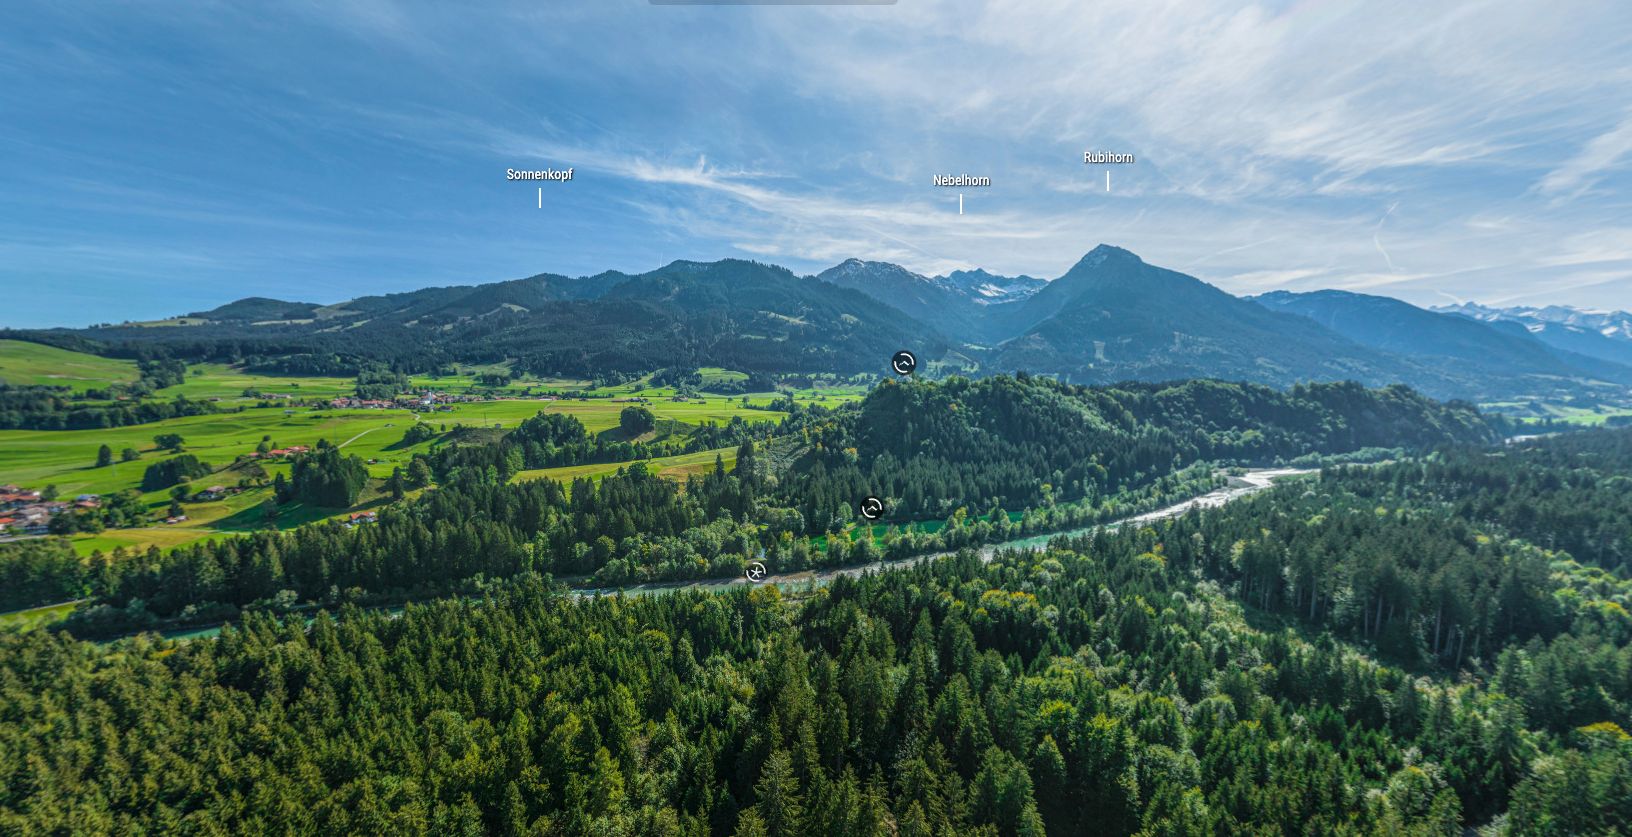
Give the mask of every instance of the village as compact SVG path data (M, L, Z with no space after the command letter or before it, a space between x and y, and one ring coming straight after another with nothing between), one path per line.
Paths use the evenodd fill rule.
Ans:
M57 516L78 509L95 509L101 506L101 496L93 494L81 494L68 501L59 500L52 493L23 488L16 485L0 485L0 539L12 539L18 537L41 536L49 533L51 521Z

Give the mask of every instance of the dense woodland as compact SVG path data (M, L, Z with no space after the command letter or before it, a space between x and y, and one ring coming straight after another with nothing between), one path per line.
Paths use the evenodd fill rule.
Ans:
M1573 579L1543 577L1509 615L1496 606L1482 652L1495 660L1406 659L1357 620L1312 633L1266 621L1251 555L1286 527L1312 528L1317 542L1363 510L1347 507L1351 477L1336 471L1247 501L1154 526L1057 541L1045 552L1004 552L985 565L972 553L826 586L790 601L770 587L637 598L576 598L527 573L479 598L412 606L398 618L348 607L313 621L252 616L214 642L123 641L116 654L45 631L0 638L0 685L8 715L0 731L0 824L9 829L69 821L92 831L173 830L486 833L845 834L1459 834L1464 824L1505 835L1621 834L1632 825L1632 656L1625 579L1601 578L1587 597ZM1440 511L1368 509L1353 547L1330 553L1292 548L1325 575L1356 585L1371 550L1402 558L1405 544L1465 543ZM1526 544L1488 535L1498 567L1529 560ZM1428 611L1396 607L1381 629L1428 622ZM1305 514L1322 495L1336 502L1325 520Z
M279 503L294 500L325 508L346 508L355 504L368 479L368 471L361 457L345 454L325 440L320 440L314 451L295 457L287 486L278 499Z
M1372 481L1397 484L1397 490L1414 497L1428 496L1454 505L1463 516L1626 576L1632 575L1632 434L1617 430L1568 433L1540 441L1514 445L1497 454L1480 451L1460 451L1420 463L1404 463L1372 472Z
M1228 384L1082 389L1032 378L882 386L853 410L809 411L682 487L633 466L598 481L508 483L511 462L586 441L581 428L555 418L441 464L435 490L383 510L376 526L316 525L180 548L79 560L61 544L37 543L9 556L0 583L46 597L94 595L66 630L0 634L0 831L73 823L81 831L787 834L1435 834L1616 834L1632 826L1632 583L1623 571L1632 507L1602 489L1632 479L1632 430L1573 434L1497 448L1476 412L1429 403L1403 390L1309 387L1281 394ZM1214 486L1213 468L1186 462L1260 462L1372 448L1409 443L1417 453L1382 465L1335 465L1248 499L1160 523L1055 540L1046 551L981 553L967 547L1114 518ZM590 576L592 583L734 574L756 557L782 570L942 551L958 554L805 591L754 587L631 598L575 594L550 578ZM935 527L836 528L805 495L869 459L882 485L923 475L922 511L947 516ZM103 645L74 640L162 622L234 618L218 640L164 642L147 635ZM977 476L1014 459L1055 474L1045 487ZM1093 440L1095 467L1069 471L1071 452ZM360 604L434 598L394 616ZM940 501L959 490L972 498L952 510ZM908 495L889 495L899 524Z
M1074 386L1020 374L971 380L956 377L937 384L886 382L875 389L857 410L841 413L838 420L806 431L809 449L787 480L781 495L817 526L844 515L857 496L885 497L895 519L945 516L960 506L983 509L995 503L1014 509L1107 496L1197 461L1267 464L1311 454L1336 454L1371 448L1400 446L1420 450L1443 444L1489 442L1496 434L1471 406L1433 402L1402 386L1373 390L1354 384L1304 384L1284 392L1256 385L1199 380L1173 385L1123 384L1113 387Z
M127 400L94 399L83 393L75 394L65 387L28 386L12 387L0 382L0 430L20 429L39 430L76 430L99 429L157 422L167 419L217 412L216 406L207 401L192 400L179 395L169 400L151 398Z
M1122 390L1069 387L1045 379L1001 378L880 386L857 409L801 411L787 418L767 444L739 446L734 471L721 466L680 486L633 466L599 482L507 484L514 471L588 445L582 427L571 417L543 414L494 444L451 447L438 457L440 486L418 500L383 510L377 524L354 530L332 523L135 554L125 550L92 562L103 568L75 574L98 604L75 612L74 629L89 636L150 626L161 620L204 621L282 602L382 601L465 589L475 577L500 578L526 571L590 577L599 584L736 575L747 561L761 559L780 571L864 562L1097 523L1212 487L1212 476L1190 467L1202 459L1253 462L1274 456L1352 450L1374 440L1352 426L1388 417L1406 442L1448 444L1485 438L1490 432L1472 409L1437 405L1405 390L1340 386L1300 388L1290 393L1232 384ZM362 470L334 451L320 451L298 463L294 489L310 502L334 506ZM938 532L891 529L873 537L850 528L859 498L878 492L893 506L890 520L945 519ZM1025 474L1025 469L1053 476L1058 491ZM917 436L911 422L923 421L929 431Z

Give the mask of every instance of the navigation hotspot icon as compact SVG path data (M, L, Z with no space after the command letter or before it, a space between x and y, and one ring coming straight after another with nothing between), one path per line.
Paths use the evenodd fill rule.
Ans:
M884 512L884 504L878 497L868 496L862 500L859 506L860 514L866 519L870 521L876 521L882 517Z
M762 562L756 560L749 563L745 573L746 578L751 582L762 582L768 575L768 570Z
M915 355L909 351L905 350L901 350L894 354L891 361L891 366L896 373L903 376L911 374L916 370L917 362Z

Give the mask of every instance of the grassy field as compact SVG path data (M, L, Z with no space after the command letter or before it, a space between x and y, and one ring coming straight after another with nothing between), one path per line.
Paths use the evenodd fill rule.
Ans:
M1507 401L1483 403L1479 405L1482 410L1509 415L1524 420L1543 420L1550 419L1585 426L1600 426L1613 416L1632 416L1632 408L1607 405L1592 407L1580 407L1542 401Z
M98 534L77 534L72 537L71 545L78 554L88 555L96 551L110 552L120 547L144 549L154 546L163 549L264 529L264 518L260 508L262 502L273 495L270 487L248 489L219 501L185 504L186 521L174 525L164 524L132 529L110 529ZM355 512L378 508L390 501L379 484L372 484L363 492L355 506L345 509L309 507L297 502L280 506L277 527L285 529L329 519L342 519ZM168 501L162 491L148 496L156 510L165 507ZM409 497L417 495L418 491L409 493Z
M29 609L0 613L0 630L11 628L23 630L30 630L62 620L77 607L78 602L68 602Z
M191 399L219 399L225 402L254 402L242 394L247 390L254 390L266 395L285 395L298 399L320 398L325 399L351 395L356 384L351 378L307 376L278 376L249 373L223 364L197 364L189 366L186 380L181 384L160 390L156 394L163 398L173 398L179 394Z
M222 364L190 364L186 382L157 392L160 397L171 398L179 394L196 399L219 399L224 402L252 402L258 399L242 395L247 389L264 395L283 395L295 399L329 399L352 395L356 384L352 378L340 377L268 375L252 373ZM420 375L410 377L410 388L416 391L427 389L457 394L490 389L480 385L474 376L486 372L503 370L502 365L462 367L458 376L436 376ZM537 392L550 391L574 393L592 389L591 382L563 379L528 379L497 390L501 393L519 396L529 388Z
M270 436L273 446L310 445L323 438L368 458L398 440L415 417L407 411L297 411L290 416L280 409L252 409L241 412L184 417L150 424L105 429L64 431L0 430L0 481L40 488L54 483L62 494L94 493L103 494L137 486L145 466L168 455L158 452L152 438L159 433L177 433L184 436L186 451L219 468L228 465L238 456L253 452L264 436ZM105 443L117 453L128 446L142 452L142 460L94 468L98 446ZM413 451L429 448L427 442L417 448L392 451L391 456L406 460Z
M416 414L406 410L294 410L253 408L231 413L184 417L151 424L106 429L65 431L0 430L0 481L40 488L54 483L62 494L108 493L136 486L146 465L167 455L158 452L152 438L159 433L181 433L188 452L219 468L239 457L253 452L263 437L270 437L272 446L312 445L322 438L368 460L373 476L387 477L394 466L406 464L416 452L428 452L434 441L403 448L400 443L405 430L416 421ZM512 428L540 411L559 412L575 416L593 433L616 427L620 411L629 404L608 399L548 401L518 399L458 404L451 411L423 414L418 417L439 430L457 425ZM655 401L647 405L661 419L673 419L688 425L726 422L738 415L749 421L775 421L784 414L742 407L738 401L713 397L704 402ZM94 468L98 447L104 443L117 453L127 447L141 451L142 460Z
M0 380L15 386L68 386L77 391L106 386L112 383L129 383L140 377L134 361L110 359L22 341L0 340Z
M576 416L590 433L616 432L620 412L638 395L660 420L688 426L728 422L737 416L749 422L780 421L784 413L745 406L745 396L708 395L675 402L673 389L652 387L648 378L595 391L589 382L557 379L520 379L500 392L514 394L494 400L456 404L446 411L418 414L405 410L340 410L292 405L260 408L245 390L323 401L352 393L355 382L345 377L256 375L222 364L191 365L184 383L160 391L156 397L216 400L225 412L120 428L65 431L0 430L0 482L41 489L54 484L60 495L106 494L137 487L147 466L172 454L159 450L152 439L160 433L179 433L187 451L218 469L217 474L194 481L199 485L237 485L241 474L223 470L237 458L252 453L264 438L274 447L311 446L323 438L368 461L371 476L382 480L417 454L430 451L440 439L403 447L401 440L408 427L421 420L440 432L458 426L509 429L542 411ZM260 527L260 506L270 489L250 489L215 503L187 504L186 523L74 536L74 547L83 553L120 547L169 547ZM55 384L84 389L137 380L136 364L17 341L0 341L0 378L15 384ZM417 376L411 385L459 394L479 388L475 375L510 370L502 365L460 367L458 376ZM825 381L826 386L793 392L797 402L833 406L862 397L867 388L851 382ZM714 467L715 451L647 461L652 472L678 479ZM527 471L517 479L603 477L622 463ZM341 513L336 510L303 510L296 505L281 510L279 525L285 527ZM107 444L117 456L127 447L139 451L141 459L94 468L99 446ZM746 374L723 369L702 369L705 385L745 381ZM169 504L167 491L144 494L142 501L156 511ZM762 407L781 396L771 392L746 395L746 404ZM518 395L528 388L564 393L558 400ZM286 463L264 463L269 475L288 472ZM734 450L721 451L729 468L734 462ZM363 504L376 504L380 498L364 497Z
M659 476L682 481L693 474L705 473L715 467L717 456L728 470L734 467L736 459L736 448L719 449L652 459L643 462L649 471ZM543 479L551 479L569 483L574 479L587 478L595 482L631 463L620 462L538 469L519 472L511 479L516 482Z
M418 453L431 451L437 439L403 447L402 434L418 419L440 430L458 425L509 428L544 410L575 415L592 433L615 429L619 413L629 403L603 399L584 401L502 400L454 405L452 411L418 415L406 410L369 410L251 409L225 414L184 417L147 425L83 431L0 431L0 482L40 488L53 484L64 497L83 493L108 494L138 486L146 465L171 455L158 450L151 439L158 433L174 432L184 436L186 450L219 469L254 451L264 436L276 447L311 445L323 438L368 461L371 476L383 479ZM259 506L270 489L253 489L215 503L187 504L188 522L76 536L74 547L83 554L120 547L170 547L260 526ZM774 421L782 413L743 408L738 401L713 397L703 402L655 401L648 406L660 417L693 426L740 416L749 421ZM658 460L651 467L666 475L684 475L686 469L712 467L713 453ZM106 443L117 453L128 446L142 452L141 460L94 468L97 448ZM283 527L340 513L334 510L307 512L286 506L279 517ZM194 481L201 486L237 484L239 474L223 471ZM169 503L166 491L143 494L143 502L157 511ZM268 474L287 473L287 464L266 463ZM618 466L589 466L603 475Z

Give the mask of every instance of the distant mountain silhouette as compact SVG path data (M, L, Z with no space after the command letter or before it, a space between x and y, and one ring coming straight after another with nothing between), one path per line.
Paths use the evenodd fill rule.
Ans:
M1524 327L1539 340L1558 349L1621 364L1632 365L1632 313L1621 311L1591 311L1565 306L1495 308L1472 303L1438 307L1433 310L1493 323L1517 323Z
M1560 308L1503 311L1466 306L1453 313L1430 312L1390 298L1334 291L1238 298L1191 276L1148 264L1128 250L1101 244L1053 281L972 270L928 277L894 264L851 259L810 278L752 260L678 261L644 274L609 272L578 278L546 274L510 281L363 297L330 305L251 297L191 315L200 324L163 329L128 326L13 333L127 354L158 344L184 357L244 362L282 369L340 369L376 362L407 369L505 361L539 374L586 375L641 372L670 367L721 366L753 372L885 372L888 357L901 347L917 351L926 373L956 367L980 373L1023 369L1079 382L1224 378L1283 386L1302 381L1350 379L1373 385L1403 382L1435 396L1481 399L1579 393L1632 382L1632 318Z
M1272 292L1253 299L1268 308L1303 315L1362 345L1410 357L1420 365L1436 368L1443 374L1468 380L1470 387L1477 382L1496 392L1552 387L1557 379L1594 378L1623 384L1632 383L1632 369L1550 346L1516 324L1479 322L1462 316L1423 309L1393 298L1331 290L1306 293Z

